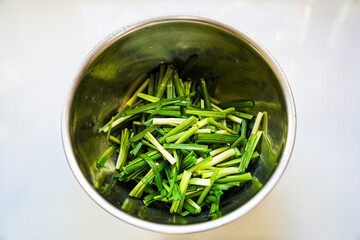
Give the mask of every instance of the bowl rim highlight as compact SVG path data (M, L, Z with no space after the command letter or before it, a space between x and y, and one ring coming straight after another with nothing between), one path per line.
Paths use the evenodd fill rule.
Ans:
M256 206L267 196L277 183L284 172L289 161L294 147L296 132L296 112L294 98L290 86L284 73L275 58L253 37L248 33L221 21L202 17L186 15L173 15L153 18L142 21L125 28L120 29L111 34L99 43L84 59L79 70L76 75L67 94L61 118L61 127L62 143L68 163L77 181L87 194L101 207L109 213L119 219L135 226L148 230L163 233L181 234L199 232L208 230L219 227L235 220L244 215ZM286 108L288 117L287 126L286 142L278 165L272 175L260 191L243 205L237 209L217 219L204 222L185 225L175 225L156 223L140 219L130 215L114 206L106 200L92 187L83 174L77 162L74 152L72 148L70 132L70 113L72 104L77 87L83 74L89 66L99 55L104 50L120 38L138 29L153 24L171 21L185 21L210 25L231 33L244 41L252 47L263 58L273 71L278 80L285 99Z

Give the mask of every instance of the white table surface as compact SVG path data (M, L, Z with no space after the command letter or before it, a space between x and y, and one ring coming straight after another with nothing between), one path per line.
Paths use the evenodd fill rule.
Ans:
M303 1L270 1L266 0L244 1L237 0L219 1L174 1L170 0L132 1L109 0L99 1L72 1L68 0L46 1L18 1L0 0L0 191L0 240L25 239L171 239L243 239L360 239L360 156L360 113L360 0L326 1L313 0ZM136 228L109 215L87 196L76 181L67 164L61 144L60 127L60 116L67 91L82 60L93 47L106 36L117 29L145 18L169 14L193 14L216 18L236 26L251 33L275 56L287 76L295 96L298 118L297 140L292 158L284 175L270 195L257 207L241 219L217 229L188 236L159 234Z

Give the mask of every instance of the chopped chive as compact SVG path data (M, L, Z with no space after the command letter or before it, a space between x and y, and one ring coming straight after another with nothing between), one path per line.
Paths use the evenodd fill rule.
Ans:
M231 143L235 142L238 138L238 136L236 135L232 135L214 134L198 134L197 137L197 142L200 143Z
M231 146L231 148L233 148L237 146L240 142L245 140L245 135L244 137L243 135L239 137Z
M143 83L137 90L130 99L126 102L125 106L129 106L129 107L133 105L137 99L137 93L144 91L144 89L148 86L149 80L150 79L146 79ZM140 80L145 78L147 76L143 74L139 76L138 79L135 80L135 82L140 81Z
M183 196L187 193L186 192L189 182L190 178L192 174L193 173L186 171L188 170L184 170L184 173L179 185L180 190ZM176 210L177 213L181 213L182 209L185 199L185 197L183 197L180 201Z
M203 176L207 176L207 174L212 173L208 176L211 176L213 172L215 169L216 168L209 168L205 169L201 169L197 170L195 174L199 176L200 175L206 174Z
M197 210L193 206L186 202L186 199L183 206L183 208L187 211L182 212L180 215L184 216L184 215L186 216L184 212L188 212L194 215L197 214Z
M228 108L227 108L221 111L225 113L227 114L225 115L228 115L232 113L235 109L234 107L230 107Z
M239 165L239 164L242 160L242 158L238 158L231 160L215 165L218 167L229 167L237 165ZM252 154L251 159L257 158L255 157L259 157L259 153L256 151Z
M142 145L142 142L138 142L135 146L130 152L130 154L134 155L135 157L140 150Z
M179 144L173 143L175 144L170 143L170 144L163 145L165 149L183 149L191 151L208 151L208 145L190 144Z
M245 148L245 151L243 155L242 160L239 167L240 171L240 172L244 172L248 165L251 159L251 157L257 145L262 134L262 131L258 131L255 135L252 135L250 136Z
M227 115L227 118L231 120L236 123L241 124L243 120L242 119L235 116L231 114L232 115Z
M117 138L111 135L109 136L109 140L110 140L118 144L121 144L121 141Z
M210 134L211 133L211 129L199 129L194 133L197 134L208 134L206 133Z
M211 97L209 97L212 103L216 104L220 104L220 101L210 96Z
M168 82L172 77L174 71L174 67L171 65L169 65L164 76L160 81L158 85L157 94L156 92L156 97L161 98L164 93ZM161 69L160 70L161 72Z
M252 180L252 178L251 173L245 173L243 174L238 174L224 177L216 180L216 183L226 183L236 181L245 181Z
M205 110L203 109L199 106L193 104L189 104L187 107L187 109L198 110Z
M202 191L203 191L204 188L197 188L197 189L186 193L185 198L185 199L189 199L194 198L200 196Z
M242 136L246 137L247 131L247 120L244 120L241 125L241 136Z
M210 186L210 179L196 178L191 178L189 182L189 184L193 185L206 186Z
M178 133L186 129L195 123L198 119L196 117L192 116L190 117L177 126L172 130L169 132L159 140L162 144L164 142L166 138L170 136Z
M180 76L178 74L176 70L174 73L174 82L176 93L179 96L184 96L184 93L185 91L183 87L180 82L182 80L178 77Z
M190 153L186 155L186 157L182 160L180 168L181 170L185 169L189 169L188 168L193 166L196 162L196 157L192 155L194 155L194 151L191 151Z
M235 147L231 149L234 149L235 153L235 157L240 157L241 155L241 154L240 150L236 147Z
M206 83L204 78L201 78L200 81L200 86L202 95L204 100L205 106L205 108L210 109L211 109L211 104L209 96L207 89Z
M155 150L157 150L157 148L152 144L143 139L140 141L145 145Z
M177 169L180 169L181 162L180 155L179 157L180 152L176 150L174 150L173 153L173 155L176 161L176 165Z
M145 173L148 169L149 171L148 166L144 165L146 166L143 166L138 169L132 173L128 175L123 175L119 176L118 180L122 181L124 180L125 182L136 179L141 175L143 175L143 173Z
M225 146L225 147L218 148L210 152L210 155L213 156L214 156L223 152L229 149L229 146Z
M200 192L204 189L203 187L199 188L191 189L191 185L190 187L189 185L187 191L185 195L185 199L190 199L196 197L197 197L202 193ZM174 196L167 199L161 199L161 201L171 202L175 200L175 201L180 200L181 200L183 196L181 194L179 187L177 183L175 183L174 194Z
M199 197L196 203L199 205L203 202L206 196L210 190L212 185L215 181L218 175L219 169L215 169L213 174L210 179L210 186L206 186Z
M209 216L215 216L213 217L217 218L219 213L218 210L219 212L220 197L223 193L222 190L216 189L218 190L214 190L214 193L216 197L216 200L215 201L211 203L211 206L209 212ZM221 211L220 214L221 216Z
M99 159L96 164L99 167L103 167L112 154L115 153L115 152L117 148L114 144L113 146L112 146L105 151L103 153Z
M188 109L184 112L187 114L197 115L206 117L221 118L225 118L226 116L226 114L222 112L210 111L202 110L198 110Z
M139 125L139 126L143 124L139 121L133 121L134 126L135 125Z
M152 168L138 183L132 190L129 194L130 197L141 197L141 192L142 194L143 189L155 176ZM158 170L160 171L165 167L166 161L161 161L157 166Z
M173 88L173 82L172 78L168 81L166 89L167 93L167 95L166 93L168 99L170 99L174 98L173 91L174 86Z
M144 137L146 133L150 132L150 133L157 129L159 127L155 125L153 125L145 129L131 138L129 139L129 143L137 142L138 141Z
M156 125L167 125L176 126L185 121L187 119L181 118L153 118L152 121L153 124Z
M181 101L177 99L174 99L170 100L162 100L152 103L146 104L136 108L132 109L130 109L124 112L125 115L132 115L143 112L147 110L151 110L155 109L159 106L168 105L178 102L180 102Z
M233 123L233 129L236 133L237 131L237 134L239 134L241 126L241 124L235 123Z
M140 157L142 157L149 165L153 171L155 177L155 181L158 188L158 191L161 191L163 189L162 180L159 169L158 169L156 164L153 159L148 156L145 154L141 154Z
M130 174L136 170L136 169L141 167L145 165L146 165L146 161L143 158L139 157L133 160L133 161L128 164L130 165L125 166L122 168L123 172L122 173L126 174ZM146 155L153 159L154 160L160 159L163 156L157 150L153 150L146 153Z
M195 202L191 199L186 199L184 203L184 208L188 210L188 207L191 206L195 210L193 214L197 214L201 212L201 207Z
M237 135L237 133L231 129L215 121L214 119L210 118L208 119L208 123L214 126L222 129L227 131L228 132L232 134Z
M181 117L181 113L180 111L176 111L162 110L147 110L143 112L148 113L150 113L154 115L156 115L154 114L158 115L173 117Z
M200 108L203 109L205 108L205 103L203 99L200 99Z
M193 212L186 211L185 211L180 214L183 218L184 217L190 214L191 213ZM185 204L184 207L185 209ZM193 213L193 214L194 214L195 213Z
M191 83L190 82L186 82L184 83L185 91L185 95L187 96L186 99L188 101L190 101L190 97L189 96L191 89Z
M235 111L231 113L233 114L231 115L234 115L243 119L251 120L253 117L253 115L246 113Z
M170 186L169 192L167 196L167 198L170 198L173 194L176 182L176 180L178 173L178 168L176 166L172 166L172 176L171 180L169 176L169 180ZM176 192L175 195L177 194Z
M160 98L155 97L147 94L141 93L137 93L137 96L148 101L153 103L156 102L160 101Z
M232 114L234 112L235 108L231 107L229 108L224 110L214 104L211 104L212 108L217 111L224 112L228 115L225 117L231 120L236 123L241 124L242 120L242 119L237 117Z
M229 175L239 173L239 168L237 167L229 167L225 168L219 168L218 178L219 178ZM213 175L213 171L209 171L209 172L202 173L202 178L208 178L212 176Z
M187 106L191 103L190 102L186 100L182 100L179 102L174 103L175 107L176 106L189 107Z
M172 155L167 151L164 148L155 138L150 132L148 132L145 134L145 138L151 142L168 161L172 164L174 164L176 161Z
M128 141L130 133L128 129L126 128L122 130L121 138L120 151L117 160L116 165L116 169L120 169L126 160L128 155L128 150L129 152L130 145L126 144L124 144Z
M180 137L186 133L187 132L182 132L178 133L166 138L166 142L169 143L174 142L180 138Z
M162 135L166 135L165 134L164 130L163 130L159 128L157 128L156 131Z
M263 112L259 112L256 118L253 129L252 130L251 134L256 134L258 130L260 123L264 113Z
M204 126L208 123L207 120L208 119L204 119L194 124L194 126L187 131L182 135L180 137L175 143L182 143L189 139L190 137L198 131L198 129Z
M170 188L167 184L167 181L165 180L163 180L162 183L163 188L167 191L168 194L170 192Z
M231 187L240 186L241 182L239 181L237 182L230 182L225 184L221 183L220 184L216 183L213 184L211 188L211 189L216 190L216 189L223 190L229 190Z
M158 85L160 85L162 80L163 80L165 72L165 66L166 68L165 64L162 63L159 68L158 77Z
M216 111L222 112L223 110L223 109L219 107L215 104L211 103L212 109Z
M205 164L205 166L210 167L215 165L235 155L235 150L232 148L231 148L213 157L212 160Z
M162 128L164 131L166 133L170 132L172 129L172 127L170 126L163 126L163 128Z
M181 106L171 105L166 106L162 107L162 110L168 110L175 111L173 110L177 111L181 110Z
M110 132L111 134L112 124L114 120L114 116L113 116L110 121L107 133L107 140L109 140Z
M112 122L112 126L111 127L113 128L123 122L129 119L135 115L133 114L128 116L122 117L121 117L118 119ZM107 132L109 129L109 125L105 125L102 129L99 130L100 133L102 131Z

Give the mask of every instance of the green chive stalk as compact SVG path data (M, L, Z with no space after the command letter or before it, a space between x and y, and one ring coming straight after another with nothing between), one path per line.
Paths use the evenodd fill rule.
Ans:
M209 167L210 167L215 165L235 155L235 150L232 148L231 148L213 157L211 161L210 161L204 166Z
M168 82L172 77L174 70L173 66L169 65L171 66L168 66L167 70L164 76L161 80L161 81L158 85L158 87L157 92L155 97L161 98L164 93Z
M258 131L255 135L252 135L250 136L245 148L245 151L243 155L242 160L239 166L240 172L244 172L245 170L248 166L251 159L251 157L259 141L262 134L262 131Z
M251 134L255 135L257 132L259 128L260 123L264 113L263 112L259 112L256 118Z
M208 123L208 119L204 119L194 124L194 126L184 133L175 143L177 144L185 142L188 139L199 130L199 128L203 127L204 126Z
M186 192L192 173L185 170L182 178L179 185L180 190L183 196L185 196ZM183 197L180 201L177 207L176 212L180 214L182 210L183 205L185 200L185 197Z
M116 164L116 169L120 169L126 160L128 155L129 149L130 146L126 144L129 138L130 133L128 129L126 128L122 130L121 139L120 150Z
M145 134L145 138L150 141L161 154L172 164L174 164L176 161L174 157L167 151L164 148L156 139L150 132L148 132Z
M159 142L162 143L164 142L166 138L170 136L178 133L186 129L195 123L198 119L196 117L192 116L190 117L174 128L174 129L169 132L164 136L159 139Z
M137 96L143 99L153 103L156 102L160 101L160 98L152 96L153 95L150 95L142 93L137 93Z
M215 169L213 174L210 179L210 186L205 187L201 194L196 203L199 205L203 202L206 196L210 190L212 185L215 181L218 175L219 171L219 169Z
M103 167L108 160L111 156L116 151L117 147L114 145L113 145L104 152L99 159L96 164L99 167Z

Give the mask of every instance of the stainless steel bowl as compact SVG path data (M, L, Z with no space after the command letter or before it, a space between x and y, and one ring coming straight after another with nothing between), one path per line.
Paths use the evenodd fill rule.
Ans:
M220 22L192 16L171 16L147 20L118 31L108 37L95 48L84 61L68 94L62 117L62 134L63 144L70 167L79 183L91 198L104 209L121 220L145 229L168 233L187 233L207 230L223 225L240 217L257 205L273 188L286 168L294 145L296 126L296 115L293 97L287 80L279 65L266 49L247 33ZM227 192L222 198L220 209L223 216L214 220L209 220L205 213L197 216L181 217L170 214L168 209L156 204L145 207L140 200L127 198L129 186L117 182L110 192L105 190L107 186L111 185L113 170L109 168L96 169L95 162L108 145L103 136L96 133L99 126L103 125L130 96L138 84L137 80L140 74L151 71L163 62L181 63L191 54L199 54L198 61L191 74L195 78L210 72L219 77L219 83L214 96L224 102L245 99L255 100L255 108L249 110L255 112L264 111L268 113L267 135L269 142L262 141L261 145L262 159L252 162L251 173L258 178L263 185L259 192L251 183ZM125 200L128 207L126 211L120 209Z

